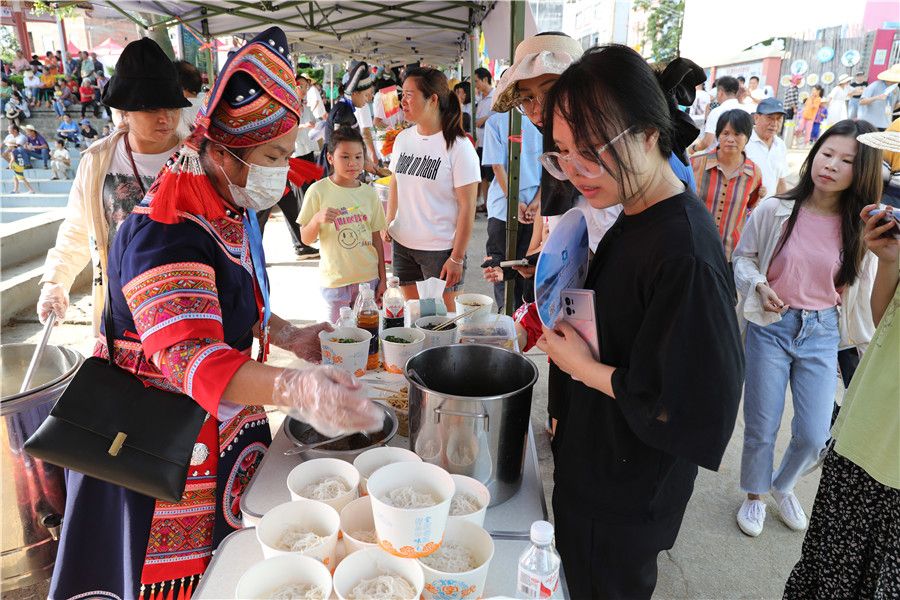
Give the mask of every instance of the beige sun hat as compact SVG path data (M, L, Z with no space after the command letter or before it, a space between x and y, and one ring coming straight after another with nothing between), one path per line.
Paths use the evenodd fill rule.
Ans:
M507 112L518 104L518 93L517 82L547 74L560 75L584 53L580 43L567 35L559 33L544 33L527 38L516 47L513 64L501 75L496 87L492 109L497 112Z
M845 83L849 83L852 79L852 77L848 74L844 74L840 76L838 80L838 84L841 85Z
M878 79L885 81L889 83L900 83L900 63L896 63L891 68L880 73L877 76Z
M896 131L886 131L882 132L874 132L862 134L857 137L858 142L877 149L900 153L900 132Z

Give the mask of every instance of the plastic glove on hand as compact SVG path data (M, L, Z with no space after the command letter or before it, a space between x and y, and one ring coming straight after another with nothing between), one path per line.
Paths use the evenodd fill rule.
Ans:
M67 292L62 285L54 283L45 283L42 287L36 309L41 324L45 324L51 313L55 313L57 325L61 324L65 317L69 304L69 297Z
M330 437L363 431L372 432L381 430L385 412L368 399L361 384L351 374L329 366L318 366L304 369L285 369L274 382L272 403L282 408L289 416L307 423L323 435Z
M272 335L271 342L278 347L291 351L299 358L310 362L317 363L321 361L321 346L318 334L322 331L332 331L333 327L327 321L302 327L287 326Z

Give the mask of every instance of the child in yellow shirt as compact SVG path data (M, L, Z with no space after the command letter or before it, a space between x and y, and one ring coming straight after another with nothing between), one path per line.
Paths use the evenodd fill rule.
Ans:
M379 232L387 227L382 205L374 189L357 179L364 169L365 145L358 131L345 127L334 132L327 150L327 159L333 170L332 175L311 185L306 192L298 222L301 226L301 240L308 245L320 240L320 279L321 291L329 310L329 321L337 322L341 306L352 306L358 293L358 284L366 282L375 290L375 299L379 303L386 286L383 246Z

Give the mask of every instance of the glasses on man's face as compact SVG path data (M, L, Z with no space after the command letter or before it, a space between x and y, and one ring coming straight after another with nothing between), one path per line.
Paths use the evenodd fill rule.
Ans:
M616 136L605 145L595 150L593 157L584 156L579 154L573 155L563 155L558 152L547 152L540 155L539 159L542 165L550 175L559 180L564 181L569 180L570 176L566 170L574 171L575 175L588 178L595 178L603 175L606 171L601 161L601 155L616 142L632 130L631 126Z
M530 113L539 112L543 106L543 98L530 97L523 97L519 98L519 102L515 107L521 114L526 116Z

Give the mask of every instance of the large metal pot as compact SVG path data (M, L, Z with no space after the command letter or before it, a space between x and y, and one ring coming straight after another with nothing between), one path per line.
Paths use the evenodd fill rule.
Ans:
M521 354L493 346L472 344L457 344L427 349L412 357L406 364L405 373L409 382L410 446L424 461L439 465L452 473L470 476L484 483L491 492L491 505L502 503L518 491L522 477L533 387L538 377L538 370L532 362Z
M38 366L29 391L18 393L35 346L31 344L9 344L0 346L0 371L2 375L2 398L0 402L0 438L2 442L2 509L4 526L0 567L4 592L44 584L50 576L56 556L58 535L65 503L65 483L62 469L31 457L23 449L24 443L45 419L83 361L82 355L66 348L48 346Z

